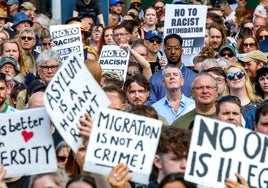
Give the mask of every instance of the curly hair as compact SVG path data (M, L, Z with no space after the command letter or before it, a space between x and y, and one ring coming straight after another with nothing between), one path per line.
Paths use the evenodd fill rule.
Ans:
M188 152L190 144L191 136L191 131L184 129L179 128L174 126L162 126L162 130L157 150L157 154L164 154L169 152L173 152L179 159L186 157L187 157Z

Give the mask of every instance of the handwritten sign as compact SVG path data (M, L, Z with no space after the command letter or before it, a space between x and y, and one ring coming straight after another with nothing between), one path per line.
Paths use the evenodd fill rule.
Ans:
M54 49L59 53L62 61L65 62L72 53L76 53L83 57L83 50L81 34L80 26L76 24L71 24L69 25L56 25L50 26L50 34L55 45L53 48Z
M268 173L268 137L245 128L235 126L227 123L201 116L196 116L194 125L189 154L188 155L185 177L186 180L207 186L220 188L224 188L224 180L228 177L236 181L235 173L239 173L246 179L249 184L249 187L267 187L268 183L267 181Z
M127 164L132 172L132 181L147 184L148 182L160 134L162 122L161 121L141 116L119 111L110 109L100 108L94 122L86 155L86 160L84 164L84 170L86 171L108 175L110 172L112 167L119 163L123 163Z
M50 123L49 118L46 112L45 108L35 108L37 109L32 109L20 111L9 113L0 113L0 117L1 121L0 126L0 164L4 165L7 171L6 177L16 177L26 175L30 175L48 172L52 172L57 170L57 164L55 150L50 128Z
M101 52L99 59L99 63L101 66L103 71L115 71L122 75L122 76L124 79L126 78L128 65L129 59L129 51L124 50L119 47L120 46L114 45L104 45Z
M107 107L110 103L110 102L106 95L99 85L95 80L88 70L80 56L75 56L75 53L69 56L68 62L64 63L58 71L54 76L52 80L47 87L44 97L44 103L47 110L52 120L59 132L75 153L77 151L82 142L77 126L79 123L79 119L87 112L93 117L100 106L104 106Z
M166 13L164 25L164 36L170 34L175 33L179 35L183 38L182 48L183 48L182 62L187 66L192 66L193 64L192 60L202 49L204 45L205 33L206 19L207 7L203 5L182 5L166 4Z

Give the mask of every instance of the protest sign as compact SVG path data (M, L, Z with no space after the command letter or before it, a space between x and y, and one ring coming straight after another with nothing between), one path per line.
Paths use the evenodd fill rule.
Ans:
M207 6L201 5L182 5L166 4L166 12L164 26L164 36L174 33L180 35L183 40L182 46L183 50L182 61L186 66L192 66L193 64L192 60L202 49L204 45L205 33Z
M268 137L262 134L257 133L248 129L205 117L200 116L196 116L192 135L190 149L188 154L186 171L185 175L185 179L192 182L210 187L225 188L224 182L227 177L237 181L234 173L240 173L247 181L250 187L254 188L267 187L268 183L267 179L268 175Z
M0 117L1 121L0 126L0 164L4 165L6 170L7 170L6 177L16 177L26 175L30 175L48 172L53 172L57 170L57 164L55 150L51 132L50 127L50 121L45 109L46 108L36 108L32 109L7 113L0 113Z
M99 59L99 64L101 65L103 72L108 71L115 71L119 73L122 77L125 80L127 73L128 64L129 60L129 50L124 50L119 47L120 46L114 45L104 45L102 48L102 50Z
M71 54L67 62L62 65L53 78L47 87L44 96L44 103L48 113L59 132L64 139L70 146L75 153L81 144L82 143L82 139L79 134L77 126L79 123L79 119L85 115L86 111L92 117L94 116L97 110L101 106L107 107L110 103L109 99L90 73L85 65L83 60L79 55Z
M110 109L100 108L98 114L95 119L86 153L85 163L83 169L86 171L107 175L111 172L112 167L120 163L128 164L129 167L132 172L132 181L147 184L148 182L158 142L160 136L162 123L161 121L138 115L128 113Z
M58 52L61 58L62 62L68 61L68 56L69 56L74 53L78 54L82 57L84 57L83 50L81 34L80 25L76 24L70 24L68 25L56 25L50 26L50 34L55 45L53 48L54 49Z

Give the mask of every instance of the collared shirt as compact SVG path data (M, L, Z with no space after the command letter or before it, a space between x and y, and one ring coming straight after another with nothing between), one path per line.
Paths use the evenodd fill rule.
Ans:
M5 113L17 111L17 109L16 109L11 106L7 104L6 103L3 109L0 113Z
M167 96L164 97L152 105L152 107L154 107L158 114L162 116L167 120L169 125L171 125L175 119L178 119L183 113L187 108L189 106L195 103L195 102L193 99L189 98L182 94L182 98L181 99L179 108L177 114L174 110L173 107L168 100Z
M152 76L150 79L151 88L150 90L150 94L149 98L147 102L148 105L151 105L159 100L165 96L166 92L164 85L163 87L162 78L162 70L163 72L162 68L161 70L154 74ZM191 85L196 75L197 74L188 68L183 64L182 64L180 68L182 75L184 79L184 83L181 89L182 93L186 96L189 97L191 97L192 93L191 92Z

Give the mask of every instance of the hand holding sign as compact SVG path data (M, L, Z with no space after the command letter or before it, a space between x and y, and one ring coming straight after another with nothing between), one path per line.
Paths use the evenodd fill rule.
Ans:
M85 115L85 119L81 118L80 121L81 126L79 125L78 124L79 133L81 136L82 137L85 139L83 140L85 145L87 145L90 135L93 123L93 121L89 114L87 112Z
M128 165L120 163L114 167L113 168L110 173L108 178L109 184L112 186L110 187L122 188L131 187L129 183L127 182L131 179L131 175L128 174L130 169L129 169Z
M5 176L6 172L6 170L3 165L0 165L0 187L3 188L7 188L7 187L4 181L3 180Z
M249 186L247 182L240 174L236 173L236 177L238 178L238 182L232 180L228 178L226 179L225 184L228 188L235 188L240 187L238 188L242 187L245 188L249 188ZM241 184L239 183L240 181L241 183Z

